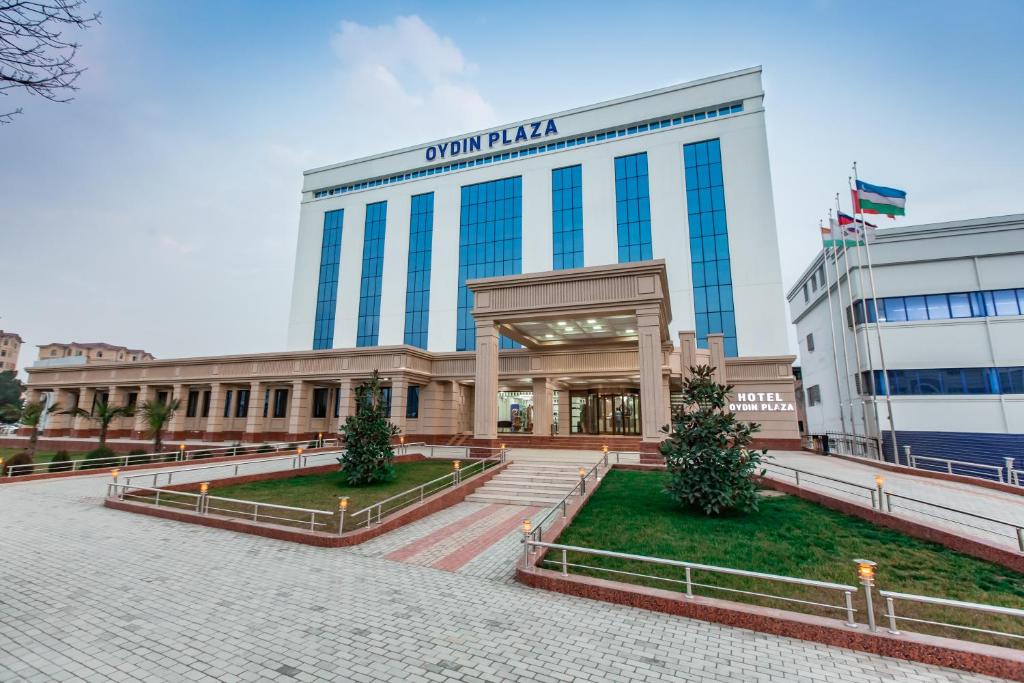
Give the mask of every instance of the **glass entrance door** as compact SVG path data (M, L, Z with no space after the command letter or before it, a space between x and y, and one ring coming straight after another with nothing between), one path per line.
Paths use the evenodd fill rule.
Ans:
M637 393L572 392L571 399L572 414L571 433L619 435L640 435L640 399Z

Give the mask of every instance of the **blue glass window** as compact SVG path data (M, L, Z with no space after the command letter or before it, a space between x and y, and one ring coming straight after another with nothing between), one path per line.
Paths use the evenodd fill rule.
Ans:
M617 213L618 261L622 263L648 260L652 258L650 211L647 154L640 153L615 159L616 209Z
M426 349L428 344L429 304L432 251L432 239L434 200L434 193L412 196L411 204L405 316L404 343Z
M889 385L893 395L978 395L1024 394L1024 367L1007 367L1003 368L950 368L928 369L904 369L888 371ZM882 383L882 371L877 369L874 373L874 386L880 395L885 395L885 388ZM866 371L861 378L863 385L871 391L869 381L871 377Z
M520 274L522 266L522 177L516 176L461 187L458 310L456 349L462 351L475 349L475 322L472 316L472 294L466 286L466 280L487 277ZM513 348L517 345L503 336L500 341L500 348Z
M569 167L552 170L553 252L553 268L556 270L583 267L583 222L581 164Z
M374 346L378 345L385 233L387 201L367 204L365 221L357 333L356 347Z
M324 218L319 277L312 349L330 349L333 345L336 309L344 209L325 212Z
M699 347L707 349L707 335L714 333L724 333L725 355L731 357L738 356L738 351L732 283L720 141L715 139L684 145L684 166L694 299L697 342Z
M886 297L878 300L881 322L894 322L1004 316L1024 315L1024 289L1004 289L973 292L947 293L911 296ZM873 322L871 299L856 302L854 309L854 319L858 325L865 321L864 309L866 309L868 322Z

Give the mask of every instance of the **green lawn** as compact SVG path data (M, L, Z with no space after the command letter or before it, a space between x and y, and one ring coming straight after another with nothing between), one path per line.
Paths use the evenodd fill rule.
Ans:
M791 496L763 499L758 513L713 518L677 507L662 490L667 474L660 472L612 471L557 543L714 565L852 585L856 584L854 557L877 561L876 585L881 589L1019 608L1024 608L1024 575L830 510ZM694 571L693 581L722 587L763 592L831 604L843 605L842 593L772 582ZM1024 634L1020 620L904 602L897 604L896 614ZM644 573L678 580L683 578L683 569L570 553L568 561L608 569ZM843 618L843 613L783 601L697 587L695 594ZM656 579L619 575L592 569L573 569L576 573L682 591L682 585ZM903 622L901 628L950 636L957 635L956 631ZM1024 648L1024 641L978 635L982 641ZM859 622L865 623L861 593L856 596ZM884 601L875 593L876 614L884 613Z
M363 486L348 486L341 471L223 486L211 485L209 493L213 496L319 510L332 511L337 510L339 497L347 496L350 500L344 530L360 528L365 524L365 514L356 519L352 514L373 504L453 472L451 460L424 460L396 464L394 479L388 482ZM245 513L252 510L252 506L214 501L210 504L220 509L210 512ZM287 512L266 510L266 514L281 517L277 520L269 519L264 521L282 523L309 519L308 515ZM161 504L189 506L194 504L194 498L161 493ZM385 516L392 505L418 501L418 495L413 495L391 504L383 510ZM319 530L337 531L335 519L321 518L327 525Z

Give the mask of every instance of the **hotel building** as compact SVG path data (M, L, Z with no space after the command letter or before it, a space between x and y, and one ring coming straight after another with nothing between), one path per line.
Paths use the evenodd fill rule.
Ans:
M616 437L655 446L689 366L710 361L722 380L736 385L736 405L742 417L764 423L762 441L780 446L798 443L764 116L761 70L753 68L306 171L302 191L287 353L136 363L131 368L30 372L33 390L62 392L81 403L81 393L99 390L179 397L184 407L171 429L175 434L250 440L332 432L352 409L352 387L376 369L384 376L392 420L411 436L571 443Z
M882 439L885 457L893 459L886 404L891 403L900 460L904 463L903 446L909 446L913 454L1003 466L1007 457L1016 457L1018 467L1024 463L1020 455L1024 450L1024 215L1005 216L878 230L871 252L877 297L878 327L889 376L883 377L868 273L860 277L861 249L849 249L851 276L848 284L842 259L838 289L833 265L820 253L787 295L801 345L801 361L809 433L850 432ZM832 297L834 325L830 321L828 292Z
M18 334L0 330L0 372L4 372L8 371L17 372L17 364L23 340Z

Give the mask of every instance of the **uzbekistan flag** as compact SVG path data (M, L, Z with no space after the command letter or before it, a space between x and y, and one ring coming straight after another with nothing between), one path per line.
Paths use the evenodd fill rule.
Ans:
M854 211L863 213L882 214L891 217L905 215L906 192L897 189L875 185L860 180L856 180L856 189L853 193Z

